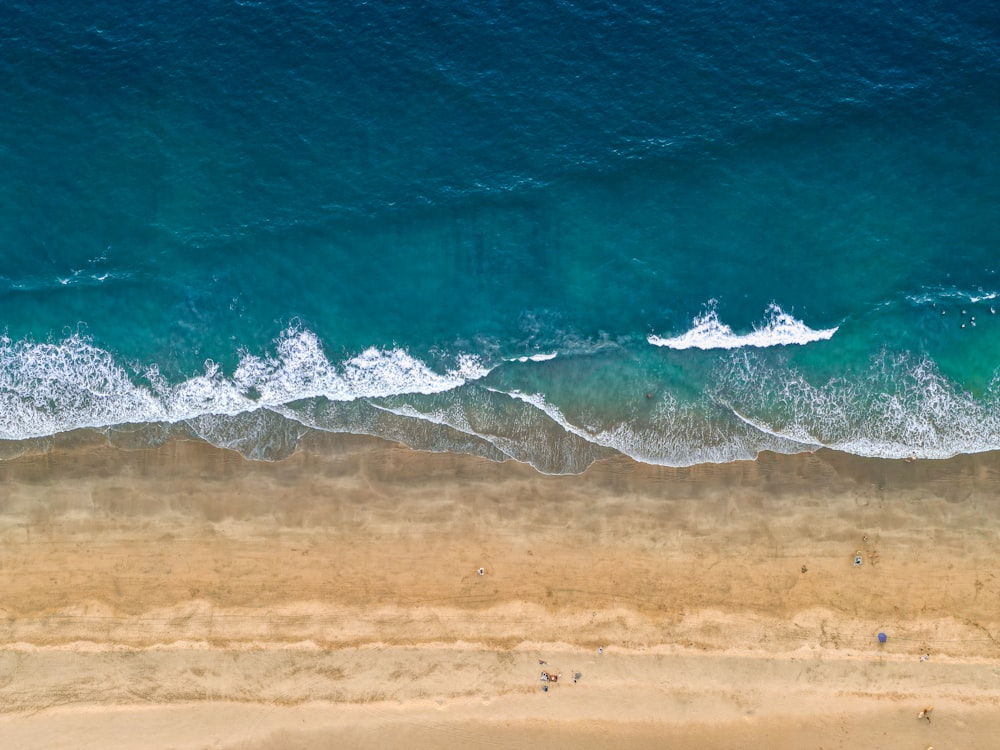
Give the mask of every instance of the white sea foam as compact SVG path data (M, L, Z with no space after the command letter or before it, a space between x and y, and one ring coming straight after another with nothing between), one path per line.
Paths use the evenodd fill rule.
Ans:
M752 460L762 451L794 453L823 446L859 455L886 458L942 458L1000 448L1000 379L983 394L975 397L944 376L931 361L907 355L878 355L869 370L814 385L798 371L747 349L735 353L701 397L689 402L661 389L654 402L641 401L641 409L628 409L613 423L584 416L588 409L572 417L542 394L482 384L477 389L517 401L530 408L530 412L508 409L498 402L482 403L463 391L447 397L453 401L418 407L397 400L383 408L400 417L449 428L490 443L507 456L529 463L545 473L570 473L582 470L591 461L614 451L644 463L672 466Z
M916 294L907 295L907 299L914 304L921 305L944 303L964 303L975 304L994 300L1000 297L1000 292L983 290L982 288L974 290L961 289L957 287L938 287L928 289Z
M695 318L691 329L683 334L671 338L649 335L646 340L652 345L679 350L694 348L705 350L718 349L734 349L744 347L767 347L787 345L799 345L830 339L839 328L816 330L810 328L772 303L766 311L766 323L761 327L756 327L749 333L740 335L735 333L731 327L720 322L713 300L704 314Z
M455 367L441 374L402 349L369 349L339 364L329 361L316 335L308 330L289 329L278 339L275 356L262 357L244 353L232 377L227 377L216 363L206 362L204 372L173 385L153 365L131 374L112 354L96 346L84 336L74 335L56 343L38 343L0 338L0 439L16 440L46 436L82 427L99 428L129 423L176 422L212 415L233 416L265 407L278 407L295 400L320 396L337 401L405 394L443 393L489 372L474 356L460 356Z
M507 392L509 396L533 406L566 431L598 446L613 450L644 463L675 466L752 459L762 451L793 453L823 447L866 457L899 459L912 457L936 459L1000 449L1000 374L983 394L973 395L945 376L931 360L910 355L878 354L868 370L814 384L798 371L750 353L739 353L719 374L714 387L693 403L684 403L662 391L648 417L624 419L612 425L591 424L569 417L539 393ZM725 407L736 420L727 420L712 405Z
M258 391L261 405L280 405L296 399L322 396L332 400L350 400L358 398L373 398L405 393L431 394L453 389L468 381L483 377L488 371L475 357L467 355L459 357L457 367L443 374L437 373L402 349L383 350L372 347L340 364L331 363L327 358L318 337L310 331L293 331L285 334L278 342L276 357L260 357L244 353L232 380L243 392Z
M817 384L811 383L799 372L760 363L749 357L735 359L733 371L722 378L718 400L729 404L737 418L764 433L807 445L823 446L858 455L879 458L941 458L1000 449L1000 412L997 408L1000 385L995 379L985 393L975 396L947 378L931 360L910 355L880 355L867 371Z
M526 363L530 361L535 362L540 362L552 360L558 356L557 353L539 353L533 355L514 358L510 360L519 362Z

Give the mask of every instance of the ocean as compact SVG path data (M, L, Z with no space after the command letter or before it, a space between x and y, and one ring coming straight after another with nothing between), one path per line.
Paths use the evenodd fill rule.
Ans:
M622 454L651 465L684 466L827 448L868 457L934 459L1000 449L1000 9L992 2L515 2L207 1L196 3L3 0L0 17L0 457L45 449L58 434L96 430L126 448L197 438L262 461L286 458L313 431L374 435L421 449L526 462L545 474L580 473L598 459Z

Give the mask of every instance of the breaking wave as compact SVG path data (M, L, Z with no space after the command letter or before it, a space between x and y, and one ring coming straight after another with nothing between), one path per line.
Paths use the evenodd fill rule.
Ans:
M948 377L927 355L877 352L868 365L827 378L795 366L795 351L749 347L692 358L682 353L680 366L644 346L602 348L583 355L502 360L492 368L470 353L441 358L433 366L405 350L370 348L337 361L330 358L314 332L295 328L284 331L266 356L243 352L231 373L209 360L199 374L171 383L155 365L125 365L85 336L73 335L59 342L37 343L0 338L0 437L5 457L17 456L16 442L37 440L84 427L102 431L123 448L156 444L179 437L195 437L255 459L276 460L292 454L308 431L373 435L421 450L468 453L496 461L517 460L548 474L581 473L596 460L622 454L642 463L671 466L751 460L763 451L794 453L821 447L876 458L937 458L1000 449L1000 375L975 394Z
M110 354L79 334L56 343L38 343L0 338L0 439L21 440L45 436L80 428L100 428L129 423L170 423L212 416L233 416L265 408L280 407L300 399L321 397L334 402L402 394L430 394L454 389L489 372L475 356L459 355L455 367L440 374L402 349L368 349L340 363L329 361L317 336L309 330L289 329L278 339L274 356L260 356L244 353L231 378L226 376L218 364L206 360L204 373L171 385L154 364L127 369Z
M523 363L532 362L541 362L550 360L555 358L558 354L554 352L552 353L540 353L528 356L523 356L512 359L508 361L515 361Z
M755 347L760 348L789 345L800 345L832 338L839 328L814 330L785 312L773 302L767 309L766 322L763 326L754 328L751 332L742 335L735 333L731 327L721 322L713 300L704 314L695 318L691 329L681 335L669 338L651 335L646 338L651 345L680 350L695 348L704 350Z

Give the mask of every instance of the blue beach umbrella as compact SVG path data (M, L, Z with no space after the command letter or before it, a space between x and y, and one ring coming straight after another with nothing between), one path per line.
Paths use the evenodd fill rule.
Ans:
M887 635L883 632L879 632L877 637L879 642L884 644L887 640Z

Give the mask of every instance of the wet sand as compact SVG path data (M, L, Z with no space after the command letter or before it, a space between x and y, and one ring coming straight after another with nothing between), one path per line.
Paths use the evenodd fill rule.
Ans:
M1000 456L993 454L941 462L871 462L830 452L670 470L620 460L601 463L580 477L545 477L522 465L415 451L373 439L330 436L281 463L250 463L234 453L191 442L173 442L156 449L122 450L82 434L58 439L48 452L0 462L0 746L7 748L144 748L427 747L644 747L771 748L836 747L991 748L1000 734L1000 583L996 576L1000 534ZM556 683L542 683L541 671L561 675ZM931 722L916 716L932 705Z

